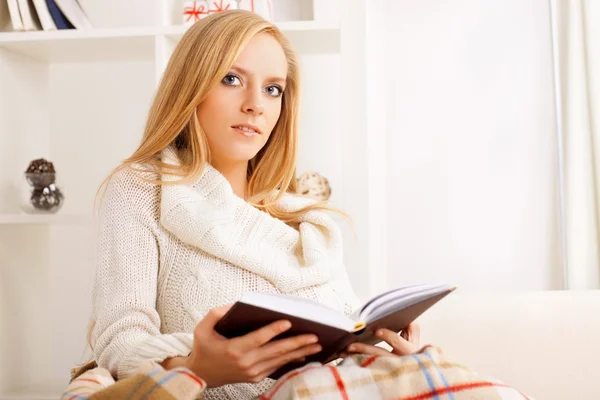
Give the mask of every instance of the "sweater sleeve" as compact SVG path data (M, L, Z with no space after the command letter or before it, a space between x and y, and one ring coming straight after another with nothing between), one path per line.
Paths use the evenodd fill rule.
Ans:
M157 204L159 200L157 186L140 179L133 171L124 170L112 177L101 197L97 226L97 262L93 290L92 311L94 322L92 337L94 352L98 365L107 369L119 379L131 376L144 361L160 362L168 357L188 355L193 343L193 333L160 334L161 321L156 308L159 261Z

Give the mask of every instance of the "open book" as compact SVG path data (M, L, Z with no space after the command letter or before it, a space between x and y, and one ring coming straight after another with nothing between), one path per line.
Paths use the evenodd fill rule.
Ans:
M244 335L275 321L285 319L291 322L292 326L289 330L278 336L274 340L306 333L316 334L323 349L320 353L308 356L304 362L296 362L287 364L274 373L271 378L276 379L285 373L313 361L327 363L338 358L338 354L355 341L374 345L382 341L373 334L378 328L386 328L399 333L424 312L455 289L454 286L442 284L421 284L401 287L381 294L371 299L353 314L349 316L344 315L338 311L311 300L280 294L248 293L235 303L224 317L216 324L215 329L218 333L228 338Z

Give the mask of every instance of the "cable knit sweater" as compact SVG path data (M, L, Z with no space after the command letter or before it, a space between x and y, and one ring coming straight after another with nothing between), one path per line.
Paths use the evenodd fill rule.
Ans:
M324 211L309 211L301 217L299 229L294 229L252 206L234 194L227 180L214 168L207 166L198 181L187 185L157 185L143 181L140 176L157 179L157 174L123 170L112 177L103 196L98 222L98 252L92 307L95 324L93 335L95 357L100 367L106 367L117 379L133 375L143 361L151 360L159 362L169 357L188 355L192 348L194 327L210 309L234 302L247 292L284 293L312 299L348 314L358 306L358 301L351 288L343 265L340 229ZM260 383L227 385L205 391L204 399L247 399L263 393L274 381L267 379ZM286 195L279 205L288 210L297 209L307 204L307 199ZM167 150L165 160L173 164L178 162L173 152ZM167 181L179 178L162 174L159 178Z

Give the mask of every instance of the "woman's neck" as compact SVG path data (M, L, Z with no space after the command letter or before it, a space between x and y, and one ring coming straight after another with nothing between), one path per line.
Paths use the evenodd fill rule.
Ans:
M245 199L248 185L247 174L248 162L240 162L238 163L212 163L212 166L222 174L227 180L231 186L234 193L240 198Z

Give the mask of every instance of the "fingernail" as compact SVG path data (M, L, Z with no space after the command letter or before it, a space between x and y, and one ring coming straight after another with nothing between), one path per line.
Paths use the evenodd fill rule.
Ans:
M381 330L377 330L376 332L376 336L383 336L383 331Z
M349 351L354 351L356 350L356 346L354 345L350 345L348 348Z
M281 325L280 325L282 330L286 330L290 328L291 327L291 323L288 321L284 321L286 322L281 323Z
M318 337L314 336L313 336L309 338L307 342L310 344L312 343L316 343L318 341Z
M312 349L316 354L316 352L320 352L322 349L323 348L319 345L314 345L316 346L312 347Z

